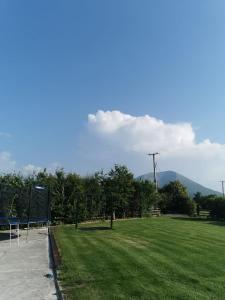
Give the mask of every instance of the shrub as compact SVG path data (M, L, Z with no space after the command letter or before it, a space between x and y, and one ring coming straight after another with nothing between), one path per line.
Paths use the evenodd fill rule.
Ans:
M162 188L160 192L163 194L162 199L159 206L163 212L168 212L186 214L190 215L190 216L194 214L196 210L196 206L194 202L189 196L185 187L178 181L173 181L175 182L171 182Z
M225 219L225 199L221 197L219 197L210 202L210 215L212 218L221 219Z

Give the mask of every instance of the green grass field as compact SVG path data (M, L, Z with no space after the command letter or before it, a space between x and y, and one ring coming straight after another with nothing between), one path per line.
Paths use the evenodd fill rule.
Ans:
M225 299L225 224L217 222L166 218L165 217L131 220L114 222L114 230L93 230L87 231L79 230L75 231L73 226L60 226L56 228L55 235L63 260L60 272L60 277L67 299L91 300L100 299L176 299L180 300L191 299L205 300L210 299ZM97 226L88 224L82 226Z

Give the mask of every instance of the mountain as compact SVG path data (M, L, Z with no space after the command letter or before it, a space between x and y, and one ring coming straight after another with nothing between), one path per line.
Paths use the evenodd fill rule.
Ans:
M177 180L181 182L187 189L190 196L192 197L195 193L199 192L204 196L208 195L215 194L220 196L222 194L218 192L205 187L195 182L180 174L173 171L166 171L164 172L159 172L157 173L157 177L158 187L162 187L172 181L176 181ZM149 180L153 182L153 173L147 173L136 178L139 180Z

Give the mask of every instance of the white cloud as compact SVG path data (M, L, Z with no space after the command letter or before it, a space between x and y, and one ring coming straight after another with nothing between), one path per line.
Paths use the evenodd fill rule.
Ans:
M16 162L12 157L11 153L8 151L0 151L0 172L3 173L11 172L15 171L16 163ZM11 138L11 134L8 134L10 133L0 131L0 137L3 138Z
M16 161L13 160L11 153L6 151L2 151L1 153L0 151L0 168L1 172L11 172L15 170L16 165Z
M25 176L27 176L32 175L42 171L46 168L39 166L37 166L32 164L28 164L24 166L23 165L22 172ZM46 169L48 173L54 173L56 169L60 168L60 164L57 162L53 162L55 163L51 163Z
M21 171L25 176L32 175L44 170L44 167L38 166L35 165L31 163L23 166L17 164L19 163L12 158L12 154L8 151L0 151L0 172L1 174L13 172L17 172ZM48 173L54 173L56 169L60 168L60 164L58 162L55 162L48 164L47 168L46 168ZM0 131L0 137L3 138L11 138L12 136L11 134L6 132Z
M159 166L160 170L172 169L181 173L201 183L213 188L219 188L217 181L221 179L225 179L225 144L214 143L207 139L199 143L196 141L195 132L191 123L177 123L171 124L147 115L138 117L125 114L119 111L99 111L95 114L88 115L88 121L90 132L104 143L108 143L114 156L117 148L116 154L120 153L119 156L120 161L132 166L134 173L143 172L148 172L150 168L150 161L147 169L146 167L147 159L146 153L156 151L160 152Z
M26 176L32 175L36 173L40 172L44 169L42 167L36 166L32 164L29 164L25 166L22 169L22 173Z
M147 115L139 117L134 117L130 115L124 114L118 111L106 111L108 112L99 111L94 115L90 114L88 117L90 127L97 133L102 135L103 137L115 140L123 144L123 148L129 151L134 151L142 153L148 153L148 151L155 151L159 149L165 153L174 152L172 151L192 146L195 139L195 134L190 123L169 124L155 118Z
M0 153L0 172L3 173L17 172L19 170L17 162L14 160L13 160L11 152L3 151L1 152ZM36 173L44 169L31 164L27 164L29 165L24 166L21 170L24 175L30 175L34 173Z

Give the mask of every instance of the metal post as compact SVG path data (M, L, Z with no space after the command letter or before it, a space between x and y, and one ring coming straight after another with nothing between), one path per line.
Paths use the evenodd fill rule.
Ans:
M224 196L224 181L222 181L222 188L223 198Z
M26 242L28 239L28 233L29 229L30 215L31 204L32 196L32 184L30 187L30 195L28 204L28 208L27 221L27 229Z
M48 205L47 210L47 223L48 231L49 233L49 228L51 224L51 209L50 198L50 194L51 190L50 189L50 185L48 188L48 202L47 207Z
M11 247L11 231L12 233L11 222L10 224L10 249Z
M113 229L113 225L114 213L113 208L114 210L113 203L113 196L111 195L110 203L111 209L111 215L110 224L110 228Z
M76 206L75 217L75 229L78 229L78 220L79 214L78 210L79 208L79 202L78 204L79 199L78 201L79 197L78 195L76 202Z
M224 187L224 183L225 181L223 180L220 181L222 185L222 189L223 199L225 196Z
M148 155L153 157L153 178L156 191L156 193L158 189L157 186L156 172L156 168L157 164L155 160L155 156L159 154L160 153L157 152L153 153L149 153Z
M20 234L19 223L17 223L17 242L18 248L20 245Z

